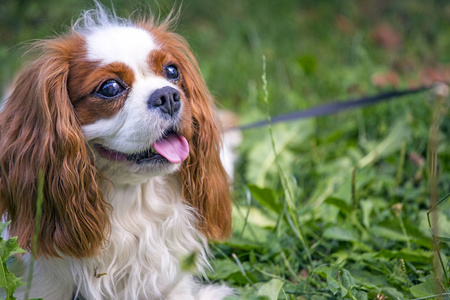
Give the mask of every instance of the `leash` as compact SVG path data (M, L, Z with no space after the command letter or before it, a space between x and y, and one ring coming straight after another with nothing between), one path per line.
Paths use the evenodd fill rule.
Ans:
M318 106L304 110L292 112L274 117L270 121L266 119L245 125L230 128L230 130L238 129L242 131L266 126L270 123L273 124L298 120L303 119L334 114L343 111L366 106L402 97L408 95L420 93L431 89L433 86L422 87L388 92L379 94L372 96L367 96L355 99L344 101L338 101Z

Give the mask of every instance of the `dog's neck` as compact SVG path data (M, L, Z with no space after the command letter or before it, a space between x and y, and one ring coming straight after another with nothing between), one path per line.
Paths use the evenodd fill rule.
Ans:
M124 184L119 184L116 182L103 182L102 187L104 190L104 194L108 201L113 207L113 218L120 222L123 217L127 217L131 214L138 214L155 217L152 221L159 219L164 219L173 214L173 210L174 206L180 205L184 204L181 193L181 184L178 177L174 174L149 178L144 181L138 181L138 183Z

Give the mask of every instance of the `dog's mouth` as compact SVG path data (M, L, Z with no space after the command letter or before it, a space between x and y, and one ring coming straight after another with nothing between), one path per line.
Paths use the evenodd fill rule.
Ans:
M169 131L169 132L156 141L149 149L140 152L129 154L110 149L99 144L95 144L96 150L101 156L110 160L123 162L124 161L129 161L137 164L154 163L169 163L176 164L180 163L186 159L189 153L189 146L185 137L176 133L173 131Z

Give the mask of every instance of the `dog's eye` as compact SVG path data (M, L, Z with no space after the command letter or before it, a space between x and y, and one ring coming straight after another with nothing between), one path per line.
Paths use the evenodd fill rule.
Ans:
M170 80L176 81L179 80L180 76L180 74L178 68L174 65L173 64L165 67L165 76Z
M105 82L101 85L96 93L102 96L107 98L111 98L116 96L126 89L121 84L114 79L110 79Z

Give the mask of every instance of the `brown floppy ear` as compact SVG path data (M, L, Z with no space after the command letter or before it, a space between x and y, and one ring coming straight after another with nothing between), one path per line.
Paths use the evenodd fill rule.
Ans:
M180 36L172 37L172 46L176 45L177 51L169 51L178 60L182 75L183 90L188 98L192 119L189 125L192 129L192 136L189 140L190 150L188 158L184 161L180 171L183 188L183 196L198 212L202 217L200 229L208 238L217 240L227 238L231 232L231 211L230 188L227 175L220 160L221 136L212 98L206 86L195 58L189 50L185 41Z
M109 206L104 200L98 184L98 172L93 164L67 91L67 85L69 70L68 41L61 39L42 43L42 55L38 58L17 78L12 92L0 114L0 214L11 220L10 236L18 236L19 245L28 250L32 249L31 241L35 228L38 174L41 169L44 176L43 204L37 247L37 255L53 256L67 255L77 257L87 257L95 254L105 239L109 226Z

